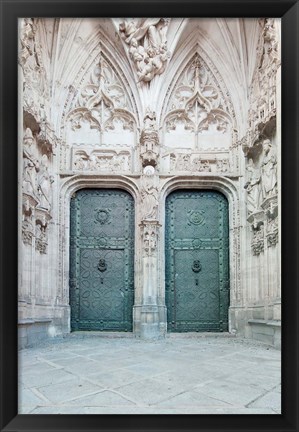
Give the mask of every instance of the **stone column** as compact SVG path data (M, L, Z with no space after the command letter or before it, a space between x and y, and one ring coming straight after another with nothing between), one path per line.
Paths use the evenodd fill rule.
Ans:
M166 310L165 305L161 305L158 299L159 295L159 271L158 267L159 257L162 252L160 246L160 230L161 226L158 219L158 190L159 178L155 174L155 170L153 166L148 166L144 168L144 174L141 179L141 222L139 225L139 230L141 242L140 247L140 272L141 294L139 298L139 304L135 304L134 309L134 331L137 336L147 339L151 339L163 337L166 331Z
M143 276L142 303L140 313L140 336L146 338L155 338L164 335L165 329L165 321L160 323L161 310L158 310L162 307L158 305L158 256L159 230L161 226L157 220L144 220L140 225L140 229L143 247L142 250L142 272Z

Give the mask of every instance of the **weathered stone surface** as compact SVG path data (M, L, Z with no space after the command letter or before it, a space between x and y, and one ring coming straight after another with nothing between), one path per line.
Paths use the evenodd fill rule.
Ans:
M19 62L20 78L19 117L24 129L19 131L19 160L21 179L19 198L20 279L19 294L20 348L32 346L44 339L51 339L70 332L70 312L69 286L73 282L70 265L70 199L81 188L120 188L130 192L135 201L135 233L133 335L149 339L164 338L167 332L167 311L165 301L165 198L175 189L208 189L220 191L227 197L229 208L229 286L230 290L229 331L280 347L280 330L273 327L249 325L249 319L280 320L280 76L280 19L248 19L245 24L238 19L189 19L185 18L119 19L39 18L19 19Z

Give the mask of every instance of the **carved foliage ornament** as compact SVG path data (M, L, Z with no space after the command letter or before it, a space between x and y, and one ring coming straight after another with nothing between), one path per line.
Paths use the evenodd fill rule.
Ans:
M119 26L119 31L122 38L125 42L128 48L128 53L130 58L133 63L139 82L150 82L154 77L163 73L166 67L167 61L171 54L167 49L167 42L166 35L169 22L169 19L163 18L147 18L145 19L132 19L129 21L123 21Z

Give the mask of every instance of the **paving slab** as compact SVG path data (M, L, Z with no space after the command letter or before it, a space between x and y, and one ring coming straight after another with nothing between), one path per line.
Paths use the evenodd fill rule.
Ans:
M281 394L278 394L280 393L273 391L269 391L271 392L268 392L264 395L260 397L253 402L248 405L249 408L266 408L270 406L275 412L280 413L281 413Z
M83 395L89 395L98 392L101 388L101 387L79 378L73 377L73 379L65 382L44 386L38 388L39 392L46 397L52 402L57 404L58 402L62 403L82 396Z
M122 395L117 392L114 392L110 390L105 390L100 392L87 396L75 399L71 403L71 405L75 405L81 407L81 406L86 407L106 407L133 406L137 404L129 398Z
M48 370L47 372L39 373L32 371L33 372L23 373L21 371L20 377L20 381L28 388L33 388L52 385L62 382L68 381L73 379L73 375L66 371L59 369L54 369L52 370Z
M124 369L118 369L113 371L89 375L89 380L101 386L106 388L111 389L117 388L123 385L129 384L143 379L143 376L139 373L138 373Z
M174 384L166 384L154 378L147 379L123 386L116 388L117 391L125 397L127 397L136 402L136 404L150 405L155 404L172 396L181 392L182 390L178 385Z

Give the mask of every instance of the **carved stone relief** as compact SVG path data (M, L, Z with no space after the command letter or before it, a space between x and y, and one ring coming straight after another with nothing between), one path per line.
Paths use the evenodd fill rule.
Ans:
M44 154L41 159L40 168L38 175L38 182L37 191L38 189L39 202L38 206L50 212L52 205L52 184L54 180L53 176L49 172L48 168L49 160L46 154Z
M45 112L48 118L49 116L49 87L47 83L48 79L42 60L41 47L39 36L38 28L33 18L26 18L21 20L19 62L23 70L23 108L34 116L38 122L42 121L45 117Z
M253 255L257 256L264 252L264 224L259 224L256 228L252 227L252 240L251 244Z
M84 121L89 123L91 129L97 129L100 131L115 129L115 121L121 121L125 130L134 131L135 118L132 113L132 106L129 96L116 72L109 62L101 54L97 63L89 73L89 77L82 85L78 92L78 96L73 106L67 117L67 121L70 122L72 131L80 129Z
M36 250L42 254L46 254L47 252L48 239L47 236L46 226L41 225L40 223L36 223L36 233L35 246Z
M244 187L247 193L247 209L249 214L253 213L259 210L260 206L261 186L261 181L260 170L254 166L253 160L249 158L248 164L246 168L248 175L248 180Z
M47 252L48 240L48 224L52 217L48 211L42 208L37 208L35 212L35 249L41 253L42 254L46 254Z
M216 168L217 172L221 173L225 173L229 171L230 169L230 164L228 159L221 159L217 161Z
M97 171L120 172L126 172L130 171L131 163L131 156L129 152L122 151L118 154L114 151L96 151L89 152L86 150L75 150L73 160L73 169L77 171Z
M142 210L142 220L154 219L155 220L157 219L158 211L158 189L157 180L154 167L150 166L145 167L141 182L141 188Z
M37 202L32 196L25 194L23 194L22 217L22 239L24 244L27 245L32 245L34 236L35 236L34 219L35 208L37 204Z
M263 148L264 154L261 167L261 173L262 195L264 201L266 198L275 196L277 193L277 160L276 155L272 147L270 140L263 140Z
M278 219L277 217L273 219L269 219L267 223L267 230L266 234L267 242L267 246L270 247L275 246L278 242Z
M245 185L245 188L247 192L247 205L248 213L250 214L260 210L261 208L266 209L271 212L272 210L268 208L271 200L272 206L276 204L277 207L277 162L276 151L268 138L256 144L249 150L246 169L247 175L247 181Z
M108 152L113 146L133 148L136 144L135 132L136 128L136 121L133 113L133 107L127 89L118 74L107 59L101 53L96 63L80 84L77 98L72 102L72 107L66 117L66 141L71 148L64 147L61 151L61 169L92 170L103 169L107 171L127 171L131 168L130 153L116 155L114 151ZM107 148L108 155L103 157L99 154L91 154L88 147L100 148ZM81 146L80 152L75 148Z
M51 218L52 200L53 193L52 189L52 185L54 178L50 171L49 148L44 142L39 141L38 136L34 136L30 128L26 128L23 139L23 160L22 193L23 197L22 220L22 239L24 244L32 246L35 239L35 248L44 254L47 250L47 228L48 222Z
M224 107L225 103L221 91L212 77L212 74L205 63L197 54L187 66L177 82L167 105L167 109L164 121L166 132L170 132L175 130L179 124L183 124L185 130L189 130L198 134L225 134L231 132L232 119Z
M132 19L129 21L123 21L119 26L119 31L122 38L128 46L128 54L133 63L139 81L150 82L154 77L163 73L166 67L167 61L171 55L167 48L167 42L166 35L169 22L169 19L163 18L149 18L140 20Z
M158 225L155 223L150 223L148 222L141 225L142 227L143 249L148 256L152 255L156 252L157 246L158 229L159 229Z
M140 138L140 155L143 166L149 165L156 166L158 161L159 153L159 138L156 121L156 114L148 109L147 108L146 114L144 118L144 123Z
M256 66L250 90L249 101L250 108L248 113L249 121L249 128L243 143L243 149L245 153L259 141L266 138L271 138L276 127L276 117L277 99L276 90L277 86L276 81L277 71L280 65L278 46L278 36L275 27L275 18L269 18L260 20L262 27L259 49L257 55L259 59Z
M37 174L40 168L39 166L39 162L37 158L37 152L32 132L29 128L27 128L24 135L23 142L23 192L33 196L37 196Z
M180 171L196 173L205 172L211 172L221 174L226 173L230 171L230 163L228 158L218 159L210 155L206 155L196 152L198 153L182 153L170 154L169 158L170 160L170 171L177 170L175 171Z
M246 202L248 215L246 220L251 224L253 232L252 249L254 255L258 255L263 250L265 239L268 247L277 245L278 239L278 217L277 163L276 150L269 139L257 142L249 149L247 155L253 158L246 159L247 163L246 172L247 170L247 180L245 187L247 193Z

